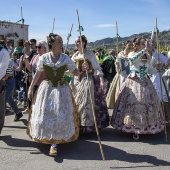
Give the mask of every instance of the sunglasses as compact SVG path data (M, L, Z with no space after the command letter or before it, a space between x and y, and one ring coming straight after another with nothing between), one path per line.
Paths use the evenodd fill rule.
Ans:
M41 49L42 46L36 46L37 49Z
M75 43L79 44L80 43L82 42L80 41L75 41Z

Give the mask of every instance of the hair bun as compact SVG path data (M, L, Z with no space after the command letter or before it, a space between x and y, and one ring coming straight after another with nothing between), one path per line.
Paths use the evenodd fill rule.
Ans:
M134 37L133 42L137 42L135 41L139 38L135 38Z

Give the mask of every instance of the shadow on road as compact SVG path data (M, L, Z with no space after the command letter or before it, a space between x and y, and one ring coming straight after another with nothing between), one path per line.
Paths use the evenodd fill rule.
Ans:
M64 161L62 160L66 159L83 160L102 160L102 159L99 148L99 145L100 144L89 141L85 141L81 139L79 139L79 140L69 144L66 144L59 146L59 150L58 155L55 159L55 161L59 163ZM148 155L130 154L120 149L119 149L105 145L103 145L102 144L105 155L106 160L115 160L127 162L138 163L146 162L155 166L170 166L170 162L158 159L156 157Z
M160 133L156 134L142 134L138 136L141 137L137 141L133 139L133 134L129 133L122 132L114 129L111 127L100 130L100 136L102 141L122 142L138 142L147 143L153 145L166 144L170 144L170 124L168 124L167 127L167 134L168 140L169 141L165 142L165 136L164 131ZM96 141L98 140L96 134L97 133L88 133L80 136L81 139L87 140L92 140Z
M4 125L4 128L9 128L14 129L12 128L17 129L27 129L27 127L25 126L12 126Z
M64 159L73 160L102 160L102 159L99 148L99 144L96 142L88 141L84 140L84 136L80 137L77 141L65 144L59 145L58 148L58 156L53 159L58 163L62 163ZM105 155L106 160L115 160L134 163L141 163L145 162L154 166L170 166L170 162L162 160L159 159L153 156L147 155L132 154L128 153L125 151L110 146L104 145L103 146L102 144ZM48 155L50 146L51 145L47 145L38 143L23 139L19 139L13 138L9 135L7 136L0 136L0 140L4 141L7 145L15 148L6 148L0 147L2 149L14 150L27 151L31 153L29 154L43 154ZM30 149L27 147L36 148L34 151L34 149ZM115 167L111 167L109 168L115 169Z

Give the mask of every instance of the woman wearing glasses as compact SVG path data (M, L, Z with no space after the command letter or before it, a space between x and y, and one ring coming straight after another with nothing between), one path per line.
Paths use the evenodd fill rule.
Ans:
M39 61L40 56L46 53L47 51L48 53L48 46L46 42L41 40L39 42L38 40L36 47L38 54L39 55L34 55L30 62L28 60L25 56L24 58L24 62L25 60L26 67L29 71L30 72L32 73L32 79L36 71L37 67L37 65ZM42 72L39 79L35 85L34 88L34 93L42 81L46 77L45 72Z
M120 90L119 94L115 104L111 121L111 125L115 128L124 132L135 134L132 137L137 140L139 138L139 134L153 134L158 133L164 130L163 114L159 100L155 89L152 83L147 74L151 74L157 71L157 69L152 67L151 63L152 59L148 54L149 49L150 49L149 45L149 41L145 41L144 39L139 38L135 38L133 42L134 51L129 53L128 58L130 65L130 73L128 77Z

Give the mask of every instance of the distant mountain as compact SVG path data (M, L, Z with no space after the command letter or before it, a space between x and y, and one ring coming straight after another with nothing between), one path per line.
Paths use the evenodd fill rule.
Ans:
M89 42L88 45L89 48L98 47L105 45L106 46L109 48L117 47L116 46L116 38L103 38L105 39L97 40L94 42ZM159 42L162 46L163 45L167 47L170 46L170 29L169 31L165 31L159 32L158 36ZM133 41L134 38L137 37L150 38L151 36L151 32L143 32L145 33L135 34L134 34L128 37L120 37L119 40L119 46L122 46L122 42L124 42L128 40ZM69 49L74 49L75 45L73 44L69 44Z

